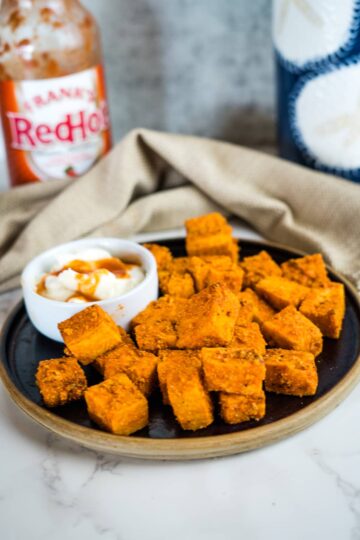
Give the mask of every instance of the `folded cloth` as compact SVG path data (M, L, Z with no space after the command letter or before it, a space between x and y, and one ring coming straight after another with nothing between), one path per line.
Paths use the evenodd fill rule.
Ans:
M19 275L25 264L35 256L51 246L85 236L128 236L141 231L151 231L180 226L186 218L217 210L240 217L248 222L265 237L309 252L320 251L333 266L348 276L360 286L360 185L314 171L250 149L208 139L138 129L131 132L101 161L89 172L77 180L57 180L17 188L0 196L0 292L19 285ZM183 179L182 183L167 180L174 172Z

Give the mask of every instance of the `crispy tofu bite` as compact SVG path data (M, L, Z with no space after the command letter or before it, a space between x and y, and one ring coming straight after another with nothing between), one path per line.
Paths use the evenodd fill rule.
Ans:
M98 360L103 367L104 380L110 378L119 373L125 373L144 395L149 395L153 389L156 379L157 357L151 353L138 350L134 347L127 345L120 345L101 356Z
M130 348L136 349L136 345L131 337L122 327L118 326L119 333L121 338L121 343L114 348L115 350L123 346L126 346ZM104 353L95 359L92 364L103 376L104 373L104 364L107 357L107 353ZM109 350L111 351L114 349Z
M252 298L244 291L236 294L239 301L239 311L236 323L236 325L245 326L249 323L253 321L255 312L255 304Z
M201 379L200 368L190 363L185 363L178 365L176 369L169 369L166 375L166 388L168 399L177 420L184 430L196 430L204 428L211 424L213 421L212 403L210 397L203 384Z
M166 295L187 298L191 296L195 293L195 288L193 278L189 271L190 261L189 257L183 257L179 258L174 258L171 265L168 269L159 272L159 283L161 292Z
M133 340L126 330L120 326L118 326L118 330L121 338L121 344L129 345L130 346L135 347L135 344Z
M159 321L150 321L137 325L134 330L136 341L139 349L147 351L157 351L163 349L176 348L177 344L177 333L173 322L166 320Z
M244 273L242 269L233 261L231 257L225 256L209 256L207 257L190 257L190 263L189 270L193 277L195 284L196 290L199 291L215 283L224 282L229 288L235 292L241 291Z
M167 295L184 298L188 298L194 294L195 292L194 282L192 276L188 273L181 274L176 272L160 272L159 277L160 288L162 292Z
M200 236L193 237L189 235L186 239L186 245L187 253L191 256L224 255L231 257L235 261L237 260L239 251L237 243L230 235L223 233L217 233L219 234L204 237Z
M142 245L151 252L155 259L157 265L158 271L166 271L170 270L173 262L173 258L170 250L168 247L150 243L146 243Z
M324 336L332 338L339 338L341 332L343 320L345 313L345 290L343 284L333 282L330 286L322 288L313 288L305 298L299 309L301 313L313 322L320 330Z
M263 299L253 290L249 288L240 293L239 298L246 300L253 305L253 320L261 326L265 321L271 318L275 315L276 311Z
M217 213L213 213L187 220L185 224L187 234L186 239L186 249L189 256L226 255L237 261L238 257L238 245L236 240L232 238L232 228L221 214Z
M119 344L122 340L117 326L110 316L101 308L96 304L88 307L62 322L58 326L66 346L75 357L84 365L91 363L97 357Z
M186 299L166 295L161 297L157 300L152 302L132 320L131 324L133 328L142 323L154 322L166 320L171 322L175 322L184 307L187 303Z
M231 234L232 230L225 217L221 214L217 212L207 214L186 220L185 223L186 232L187 236L210 236L221 232Z
M75 358L71 357L45 360L39 362L36 374L36 383L39 389L41 395L46 406L50 407L54 407L65 404L71 401L80 399L83 395L87 387L87 382L83 371Z
M260 389L253 393L247 394L229 394L222 392L219 395L220 413L223 420L229 424L235 424L252 420L260 420L265 416L266 404L265 394L263 390Z
M189 269L191 265L191 257L177 257L173 259L173 263L171 269L172 271L182 275L189 272Z
M306 317L293 306L289 306L276 314L272 319L265 322L262 327L263 334L270 345L281 348L309 352L316 356L321 353L323 344L322 336L320 330Z
M209 391L219 391L229 393L251 393L262 388L262 384L265 377L265 365L262 356L252 350L229 348L202 348L201 354L205 384Z
M256 292L268 302L270 303L273 308L280 310L290 305L297 307L305 297L309 291L309 289L295 282L290 281L285 278L276 276L272 276L263 279L256 284L255 288Z
M325 264L322 256L319 252L315 254L306 256L299 258L289 260L281 265L283 276L304 286L309 287L325 287L329 285L329 280Z
M246 325L236 325L234 331L234 335L232 341L230 342L229 347L240 349L249 349L254 351L261 355L265 354L266 343L261 332L258 323L251 322Z
M167 389L167 376L169 372L176 370L183 366L193 366L198 369L201 369L200 351L192 350L164 350L159 352L159 362L157 368L159 384L164 404L169 404L169 401Z
M281 276L282 272L281 269L268 253L264 250L257 254L257 255L246 257L239 263L245 273L244 278L244 287L253 287L261 280L269 276Z
M127 375L121 373L96 385L89 387L85 393L85 398L89 415L93 421L106 430L118 435L128 435L137 431L145 427L148 423L148 404L145 397Z
M308 352L279 349L271 349L266 352L265 357L266 372L265 385L265 389L270 392L298 396L315 395L318 384L318 377L314 355Z
M225 284L217 283L205 289L190 298L181 313L176 326L178 335L177 348L184 349L193 349L208 346L226 346L232 339L236 320L238 316L239 308L239 302L235 294L227 288Z

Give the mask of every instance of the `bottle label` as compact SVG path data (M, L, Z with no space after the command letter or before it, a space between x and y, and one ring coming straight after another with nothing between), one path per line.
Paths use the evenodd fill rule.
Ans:
M10 172L13 184L76 177L83 174L102 156L111 148L110 126L103 71L101 65L81 72L57 78L21 81L4 81L0 83L0 96L2 118Z

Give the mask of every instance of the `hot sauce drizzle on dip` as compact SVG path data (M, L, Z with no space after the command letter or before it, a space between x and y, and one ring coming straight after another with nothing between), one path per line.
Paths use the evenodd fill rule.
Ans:
M35 289L39 295L55 300L70 302L92 302L114 297L124 294L133 288L144 279L145 275L143 270L139 264L125 262L102 249L89 249L75 255L69 254L62 255L51 270L40 278Z

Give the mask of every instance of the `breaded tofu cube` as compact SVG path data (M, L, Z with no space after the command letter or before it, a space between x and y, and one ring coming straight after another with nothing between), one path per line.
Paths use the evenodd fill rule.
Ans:
M77 359L84 365L91 363L97 357L121 343L121 337L117 326L108 313L106 313L99 305L94 304L77 313L68 319L58 324L59 329L66 346Z
M201 355L205 383L208 391L217 391L229 393L250 393L262 388L262 384L265 377L265 366L263 357L254 351L246 349L224 348L202 348Z
M133 340L126 330L120 326L118 326L118 330L121 338L121 343L124 344L135 347L135 344Z
M299 258L288 260L281 265L283 276L288 279L296 282L304 286L312 288L313 287L325 287L329 285L329 280L325 264L322 256L319 252L315 254L306 256Z
M176 370L182 366L193 366L200 370L201 366L200 353L196 350L163 350L159 352L159 360L157 368L159 384L164 404L169 404L169 400L167 390L167 374L172 370Z
M177 348L191 349L209 346L226 346L232 339L236 320L238 316L239 308L239 302L235 294L231 291L224 284L218 283L205 289L191 297L182 311L180 315L176 326L178 335Z
M232 238L232 228L221 214L217 213L212 213L185 221L185 225L187 234L186 239L186 249L189 256L225 255L230 257L236 262L238 258L238 244L236 240Z
M235 325L240 325L245 326L249 323L253 321L255 312L255 305L251 297L244 291L236 294L239 301L239 311L237 320Z
M242 269L228 256L209 256L207 257L191 257L189 270L193 277L196 290L199 291L217 282L224 282L229 288L235 292L241 291L244 273Z
M265 416L266 404L265 392L261 389L260 389L255 392L248 394L228 394L221 391L219 395L220 413L224 421L229 424L235 424L252 420L256 420L258 421Z
M159 281L160 289L164 295L165 294L186 298L194 294L195 290L193 278L189 272L190 258L186 257L179 257L173 259L171 266L166 270L159 271Z
M231 234L220 233L209 236L188 236L186 239L186 249L189 256L201 256L224 255L231 257L233 261L237 261L239 249L236 240L231 237Z
M171 271L175 272L179 274L183 274L188 273L191 265L191 257L177 257L173 259L173 263L171 269Z
M300 396L315 395L318 384L318 375L314 355L308 352L279 349L271 349L266 352L265 357L266 372L265 385L266 391L289 395Z
M186 234L189 236L210 236L222 232L226 233L231 234L232 230L225 217L221 214L217 212L213 212L208 214L186 220L185 222Z
M64 357L55 359L43 360L39 363L36 374L36 383L44 402L47 407L54 407L65 404L71 401L80 399L83 395L87 387L87 383L85 375L82 369L75 358L71 357Z
M276 311L263 299L252 289L248 288L241 292L239 296L250 303L252 303L253 307L253 320L261 326L265 321L271 318L275 315Z
M131 324L133 328L139 324L166 320L172 322L176 321L183 308L187 303L186 299L166 295L161 297L157 300L152 302L132 320Z
M151 321L136 325L134 331L136 341L139 349L147 351L157 351L161 349L176 348L177 342L177 333L173 322L166 320L160 321Z
M111 378L106 380L99 384L89 387L85 393L85 398L89 415L91 419L101 427L110 432L119 435L128 435L137 431L145 427L148 423L148 403L145 397L127 375L120 373Z
M173 257L169 248L168 247L150 243L146 243L142 245L151 252L154 257L156 261L158 271L166 271L170 270L173 262Z
M276 276L272 276L263 279L256 284L255 289L258 294L268 302L270 303L273 308L280 310L290 305L297 307L305 297L309 291L309 289L295 282L290 281L285 278Z
M144 395L149 395L154 387L156 380L157 357L151 353L139 350L134 347L126 345L120 345L100 357L99 360L103 367L104 380L110 378L119 373L125 373Z
M202 381L199 367L185 362L184 364L176 366L176 369L169 369L166 378L166 386L169 402L173 410L174 414L182 429L195 431L206 427L213 422L213 409L210 397L204 386Z
M306 317L293 306L289 306L276 314L272 319L265 322L262 327L262 331L266 340L270 345L281 348L309 352L316 356L320 354L322 350L323 344L322 334L316 325L315 325Z
M333 282L330 287L322 288L315 288L311 289L310 293L306 296L299 309L301 313L313 322L320 330L324 336L332 338L339 338L341 332L343 320L345 313L345 289L343 284Z
M192 276L188 273L181 274L176 272L159 272L159 279L160 289L162 293L167 295L185 298L188 298L194 294L195 292L194 282Z
M282 272L281 269L268 253L264 250L255 255L246 257L239 263L241 267L245 272L243 284L245 288L249 287L252 288L261 280L269 276L281 276Z
M122 327L118 326L119 333L121 338L121 343L114 348L107 352L117 349L125 345L132 348L136 349L136 346L130 335L125 331ZM107 357L107 353L104 353L95 359L92 364L103 376L104 372L104 364Z
M249 349L253 350L262 356L265 352L266 348L266 343L261 332L258 323L252 322L245 325L236 325L234 331L234 335L232 340L228 346L239 349Z

